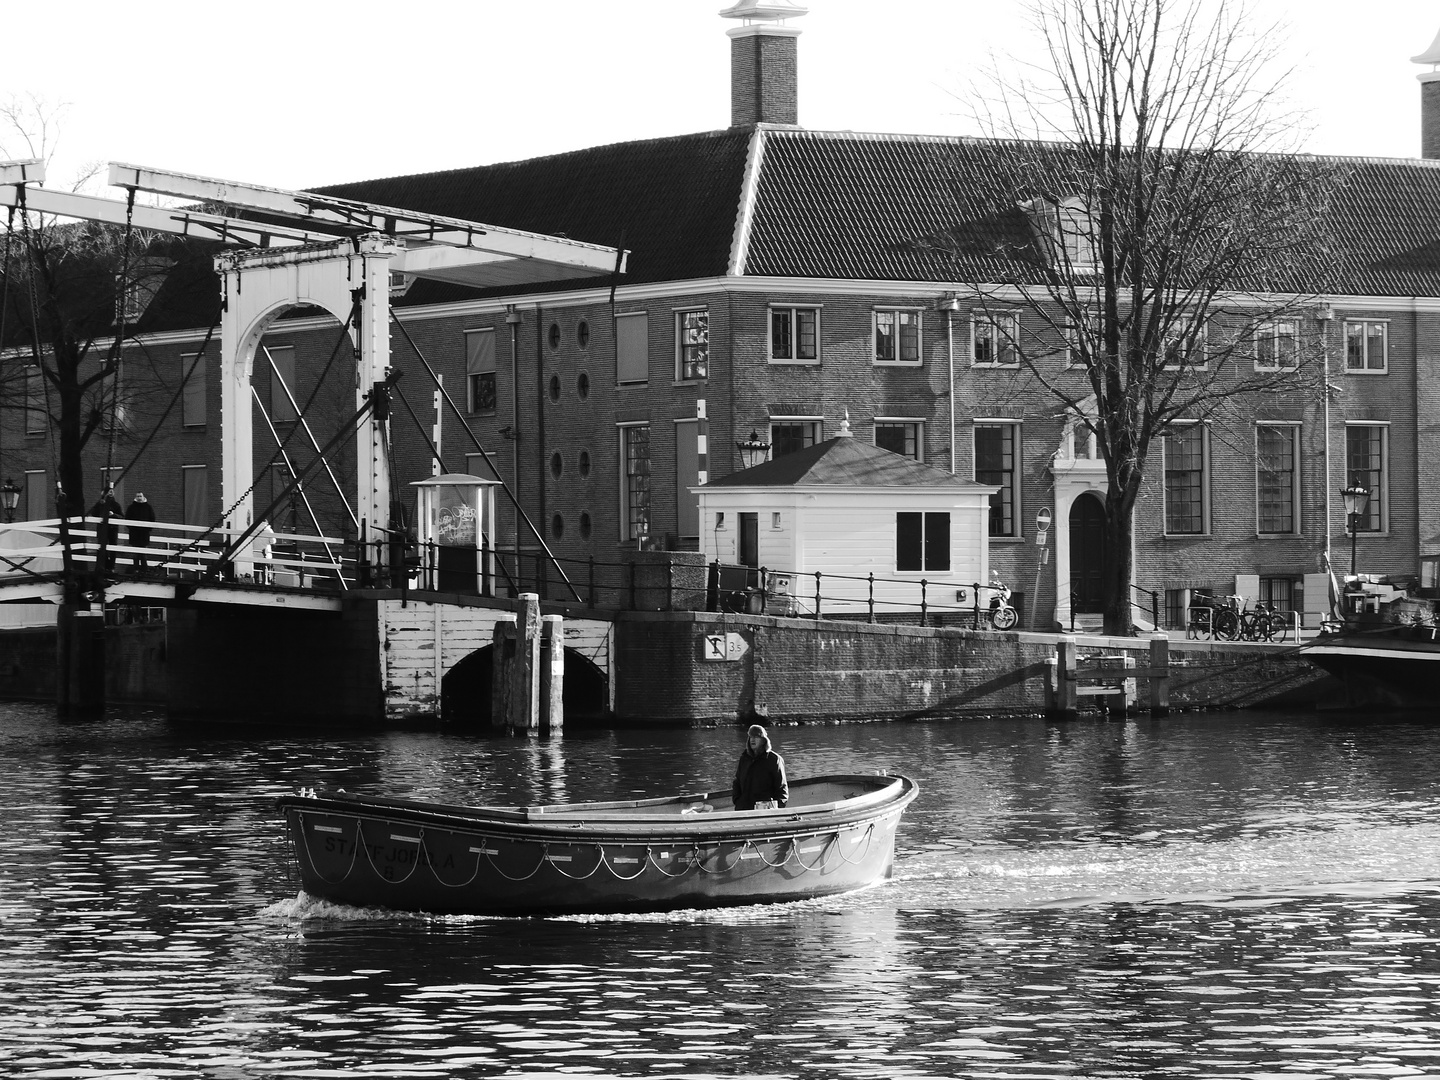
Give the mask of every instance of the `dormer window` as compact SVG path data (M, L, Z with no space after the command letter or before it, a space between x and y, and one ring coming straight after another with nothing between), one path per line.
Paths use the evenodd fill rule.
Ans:
M1029 218L1043 253L1055 269L1093 272L1097 263L1094 223L1087 202L1079 196L1061 198L1041 197L1021 204L1021 208Z

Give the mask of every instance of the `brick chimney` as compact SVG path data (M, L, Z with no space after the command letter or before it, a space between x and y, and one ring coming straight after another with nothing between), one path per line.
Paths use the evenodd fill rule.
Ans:
M1414 63L1430 65L1431 69L1417 76L1421 84L1421 157L1428 159L1440 158L1440 33L1425 52L1412 58Z
M720 12L722 17L743 20L741 25L726 32L731 39L732 106L731 127L742 127L759 123L798 124L797 38L801 31L785 24L787 19L804 15L809 10L789 0L739 0L732 7Z

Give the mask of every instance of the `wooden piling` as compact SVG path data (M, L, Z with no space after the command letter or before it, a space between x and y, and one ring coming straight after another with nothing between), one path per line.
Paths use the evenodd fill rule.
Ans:
M542 629L540 675L540 728L542 733L559 734L563 729L564 638L563 617L556 615L542 616Z
M1152 718L1167 717L1169 710L1169 686L1170 678L1169 637L1163 633L1156 633L1151 637L1150 646L1149 710Z
M57 657L56 704L60 717L75 718L100 715L105 708L105 651L103 610L82 610L63 603L57 614Z

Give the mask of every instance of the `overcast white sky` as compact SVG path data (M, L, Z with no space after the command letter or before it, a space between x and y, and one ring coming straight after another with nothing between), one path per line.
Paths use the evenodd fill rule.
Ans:
M33 94L66 106L52 177L71 178L82 161L110 160L288 188L518 159L619 141L718 129L728 126L729 21L717 16L732 0L652 0L627 6L610 0L249 0L236 4L135 0L125 3L70 0L64 4L7 4L0 99ZM807 128L931 134L976 134L962 97L972 75L993 53L1035 56L1018 0L808 0L810 13L799 19L800 121ZM1410 62L1440 32L1440 5L1431 0L1251 0L1261 21L1292 20L1278 44L1294 71L1290 97L1310 107L1314 131L1306 148L1321 153L1411 157L1419 155L1417 65ZM7 135L0 143L13 156L24 156Z

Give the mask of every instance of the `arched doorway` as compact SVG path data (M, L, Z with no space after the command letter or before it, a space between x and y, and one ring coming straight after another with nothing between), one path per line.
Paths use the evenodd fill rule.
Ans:
M1094 492L1087 492L1076 497L1072 504L1069 515L1069 556L1070 588L1073 599L1073 611L1078 614L1104 612L1103 577L1107 536L1103 502Z
M467 729L488 728L492 721L493 665L493 645L487 645L465 657L442 677L440 713L443 722ZM606 675L588 656L567 647L565 651L565 673L562 691L564 718L567 726L593 724L603 720L609 712L608 683Z

